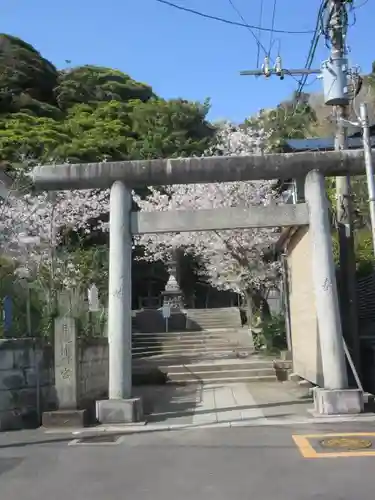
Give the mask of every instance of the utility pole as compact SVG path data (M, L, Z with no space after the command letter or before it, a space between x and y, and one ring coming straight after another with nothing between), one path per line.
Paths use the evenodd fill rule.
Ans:
M375 183L372 159L372 151L371 146L369 124L367 106L365 103L362 103L360 107L360 112L361 124L363 131L363 144L367 179L369 200L369 209L370 213L371 227L373 246L373 252L375 257Z
M354 362L358 372L360 371L360 350L358 326L356 291L356 266L352 218L352 205L350 176L336 177L337 220L340 260L340 278L341 306L344 337L346 337L351 348ZM345 36L347 27L346 0L329 0L327 6L329 13L327 29L332 47L330 58L322 64L325 103L334 107L336 118L336 126L335 149L339 151L347 148L347 111L350 98L348 91L348 62L346 56Z

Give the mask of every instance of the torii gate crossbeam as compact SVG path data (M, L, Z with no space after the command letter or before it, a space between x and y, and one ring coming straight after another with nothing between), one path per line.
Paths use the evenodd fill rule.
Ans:
M304 178L311 170L319 170L324 176L351 175L360 175L365 173L364 154L362 150L347 150L343 151L290 153L260 155L165 159L76 164L49 165L37 167L33 170L32 177L36 187L41 190L64 190L97 188L102 189L111 187L114 182L119 180L125 183L129 188L149 186L194 183L205 183L300 178ZM375 151L372 158L375 162Z

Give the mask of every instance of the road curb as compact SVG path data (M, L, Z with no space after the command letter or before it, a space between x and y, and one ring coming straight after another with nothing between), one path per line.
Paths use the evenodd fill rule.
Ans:
M360 422L375 422L375 414L369 415L342 416L317 417L304 417L300 419L280 419L264 418L249 420L242 420L226 422L212 422L200 424L144 424L128 424L110 425L81 429L74 429L58 428L45 430L45 434L72 434L72 436L79 436L91 434L95 435L105 432L126 434L162 432L171 431L195 430L222 428L251 427L268 426L272 427L283 426L308 425L314 425L351 422L353 423Z

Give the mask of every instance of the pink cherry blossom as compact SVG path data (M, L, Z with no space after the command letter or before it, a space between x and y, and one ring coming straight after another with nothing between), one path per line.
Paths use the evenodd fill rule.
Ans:
M174 249L183 248L186 253L190 253L199 257L204 266L204 272L214 286L243 292L245 290L262 290L274 284L279 274L279 265L275 263L265 263L263 256L265 251L278 240L279 229L257 228L245 230L234 229L229 231L187 232L182 233L145 235L137 239L138 243L144 245L147 258L151 260L168 260ZM167 187L163 193L156 189L151 188L151 193L145 201L136 196L136 200L142 211L189 210L210 209L230 207L241 207L251 210L251 206L257 206L279 201L274 192L274 183L270 181L175 185ZM217 135L217 143L206 155L234 155L263 154L268 151L267 141L269 136L264 130L250 126L244 129L224 122Z

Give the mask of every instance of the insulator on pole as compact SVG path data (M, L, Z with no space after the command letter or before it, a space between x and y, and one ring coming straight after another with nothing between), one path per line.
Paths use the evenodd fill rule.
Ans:
M271 76L271 73L269 63L269 58L267 56L264 58L264 62L262 67L265 77L267 77Z

